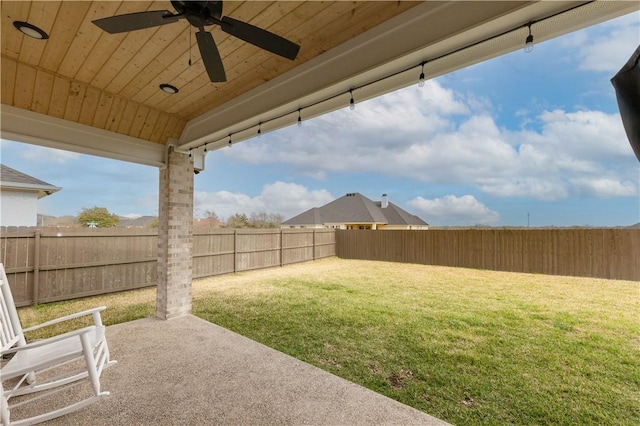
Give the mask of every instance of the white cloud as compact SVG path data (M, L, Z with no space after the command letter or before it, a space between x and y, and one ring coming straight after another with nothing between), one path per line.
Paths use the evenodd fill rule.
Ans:
M549 144L555 144L554 152L560 151L568 156L599 162L606 158L613 160L629 156L632 152L618 114L609 114L599 111L588 111L566 112L562 110L544 111L538 118L544 127L539 141Z
M248 215L252 212L256 212L265 211L265 206L259 197L251 197L245 194L226 191L212 192L197 191L194 195L194 214L197 216L207 211L213 211L223 220L236 213L244 213Z
M599 26L591 31L583 31L572 37L567 38L567 44L576 48L579 61L579 69L587 71L608 72L616 72L625 64L640 42L640 11L626 16L626 17L610 21Z
M514 178L511 180L500 179L494 180L489 180L478 185L478 188L487 194L496 197L510 198L517 197L531 197L545 201L557 201L568 197L569 191L563 182L559 180L529 178Z
M580 193L590 196L603 197L620 197L633 196L638 194L638 184L630 181L620 181L616 179L606 178L586 177L584 178L580 178L572 179L572 182Z
M327 190L316 190L310 191L307 187L293 183L287 183L278 181L271 184L264 185L260 196L268 212L277 212L289 217L296 215L313 207L319 207L335 199Z
M223 155L241 161L257 164L281 162L295 165L306 176L318 175L323 178L326 171L367 171L377 169L398 152L404 152L412 146L438 134L452 130L452 122L448 117L466 115L470 110L451 90L442 88L437 82L429 81L422 90L415 88L398 91L357 105L355 110L344 109L305 122L302 127L292 126L261 138L241 144L235 150L224 150ZM384 169L394 168L390 161Z
M569 112L558 109L544 112L531 120L529 127L518 130L501 129L488 113L482 112L487 103L474 101L468 104L463 97L443 88L436 82L430 82L430 89L443 104L425 102L426 94L413 87L359 105L355 111L341 111L311 120L301 129L294 126L269 137L248 142L231 153L224 151L238 161L289 164L298 173L321 180L333 173L374 173L379 176L408 178L431 184L461 184L472 185L487 194L500 197L531 197L546 201L555 201L579 194L601 197L618 196L632 196L638 193L636 161L623 129L619 115L589 110ZM610 184L595 187L584 182L594 182L606 175Z
M419 197L409 201L407 204L424 214L424 216L429 223L434 226L443 225L474 225L478 224L489 225L495 224L499 222L500 218L499 214L478 201L473 195L465 195L458 197L454 195L446 195L446 196L432 200Z
M248 215L259 212L277 213L282 214L285 218L289 218L313 207L318 207L331 201L335 198L327 190L310 190L302 185L277 181L263 186L261 194L254 197L244 194L225 191L211 192L201 191L195 192L195 202L197 213L202 214L207 211L214 211L222 220L236 213L243 213Z
M470 171L484 163L484 157L496 158L495 150L514 151L510 147L496 140L499 131L491 119L485 115L469 118L460 125L460 131L456 132L456 119L464 119L472 109L450 90L442 88L437 82L431 81L423 89L409 88L358 105L355 111L340 111L308 121L301 129L293 126L271 135L245 143L232 152L225 150L224 155L231 157L236 161L245 161L256 164L269 163L283 163L293 165L298 173L322 179L330 172L378 172L384 174L409 177L425 181L445 180L456 173L445 170L454 162L458 171ZM483 137L483 141L468 142L475 137ZM487 104L474 100L474 106Z

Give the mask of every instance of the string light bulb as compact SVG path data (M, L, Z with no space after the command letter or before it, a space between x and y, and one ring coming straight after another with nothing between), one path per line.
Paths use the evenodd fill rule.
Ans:
M230 133L229 136L228 147L231 148L232 146L232 136Z
M189 149L189 158L193 157L192 156L192 149Z
M425 85L425 79L424 68L425 62L422 62L421 65L421 75L420 73L418 85L420 87L424 87Z
M298 109L298 116L297 123L298 127L302 127L302 126L301 109Z
M205 144L204 147L204 151L203 151L206 156L207 150L207 144Z
M533 51L534 47L534 38L531 32L531 27L532 23L528 23L527 25L528 27L529 33L526 39L525 44L524 51L525 53L529 53Z
M259 122L258 125L258 129L257 134L259 139L261 136L261 124L263 123Z
M350 104L349 108L352 110L355 110L355 103L352 90L349 90L350 96Z

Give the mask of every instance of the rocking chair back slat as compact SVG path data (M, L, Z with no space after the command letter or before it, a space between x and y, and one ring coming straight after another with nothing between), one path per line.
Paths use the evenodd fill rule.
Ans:
M2 351L19 344L25 344L24 336L20 325L20 321L13 300L10 288L3 265L0 263L0 344Z

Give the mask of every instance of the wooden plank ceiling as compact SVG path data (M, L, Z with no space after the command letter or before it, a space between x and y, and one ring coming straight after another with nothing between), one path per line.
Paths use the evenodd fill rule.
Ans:
M171 137L178 138L188 121L226 102L409 9L420 2L390 1L288 1L284 2L248 1L225 1L223 14L266 29L300 44L301 50L295 62L284 59L223 33L217 26L207 28L213 35L223 60L228 82L211 84L205 71L193 33L197 30L185 20L163 26L121 34L108 34L92 24L92 20L121 14L151 10L174 10L169 1L1 1L2 72L1 103L161 144ZM37 26L49 34L49 40L37 40L24 35L14 27L13 21L25 21ZM169 83L179 88L179 94L171 95L158 89L161 83Z

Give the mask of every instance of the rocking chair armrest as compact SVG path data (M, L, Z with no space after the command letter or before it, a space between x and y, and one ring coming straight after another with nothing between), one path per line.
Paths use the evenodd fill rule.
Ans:
M105 310L107 306L102 306L68 315L26 328L23 329L23 332L28 332L59 323L84 316L90 315L94 315L94 321L96 326L100 326L102 325L100 316L99 312ZM97 315L97 321L95 320Z
M1 351L1 355L9 354L32 349L49 345L59 341L67 339L75 336L79 336L93 332L97 327L93 325L65 333L48 338L43 339L28 343L24 345L12 347L12 348Z

